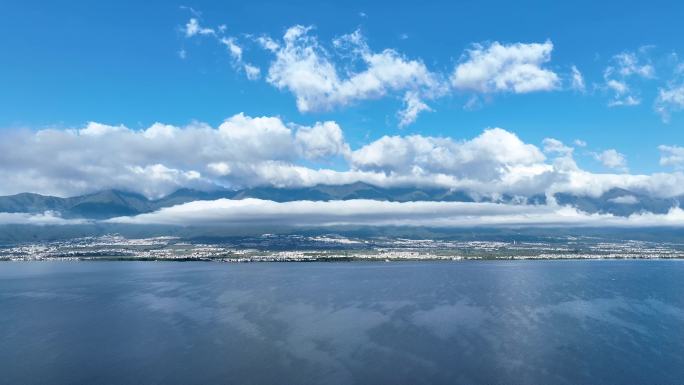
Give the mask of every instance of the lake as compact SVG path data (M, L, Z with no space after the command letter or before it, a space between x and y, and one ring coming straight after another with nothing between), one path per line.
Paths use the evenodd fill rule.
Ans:
M611 261L490 261L440 262L258 263L253 264L148 262L0 262L0 384L355 384L385 383L390 384L681 384L684 378L684 261L642 260Z

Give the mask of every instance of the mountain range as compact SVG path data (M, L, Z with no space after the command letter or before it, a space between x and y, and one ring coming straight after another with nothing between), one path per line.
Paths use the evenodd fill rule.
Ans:
M256 198L281 202L304 200L320 201L362 199L369 199L401 202L414 201L436 201L473 202L474 200L467 192L443 188L381 187L359 182L345 185L319 185L311 187L293 188L259 187L237 190L202 191L189 189L180 189L160 199L150 199L140 194L117 190L106 190L95 193L65 198L29 193L24 193L8 196L0 196L0 212L21 213L41 213L47 211L54 211L66 218L104 219L121 216L127 216L150 212L163 208L198 200L213 200L222 198L235 199ZM645 211L656 213L666 213L671 207L679 205L684 197L664 198L655 198L648 195L622 189L612 189L597 197L576 195L565 193L559 193L554 196L558 203L572 206L589 213L609 213L622 216ZM534 195L526 198L525 204L546 204L545 195ZM517 202L516 197L503 195L498 202Z

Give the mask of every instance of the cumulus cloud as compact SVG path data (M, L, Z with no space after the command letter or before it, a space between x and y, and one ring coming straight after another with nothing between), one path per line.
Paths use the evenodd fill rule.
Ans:
M558 75L552 71L542 66L550 61L553 45L550 40L543 43L532 43L528 44L520 43L505 45L498 42L494 42L488 45L475 44L463 60L455 69L451 77L451 82L454 88L482 93L508 92L519 93L526 93L536 91L546 91L558 89L560 81Z
M242 73L250 80L264 79L267 83L294 96L298 110L305 113L324 112L343 108L369 100L388 98L403 101L403 106L396 113L398 127L405 127L415 122L421 113L431 111L433 102L456 91L469 93L464 109L471 110L479 107L495 93L510 93L521 94L540 91L571 90L586 93L587 86L584 76L577 66L571 65L565 73L557 73L550 64L554 44L549 40L542 42L504 44L497 41L489 43L476 43L467 49L451 73L429 69L421 58L410 58L394 49L388 48L377 50L371 49L364 35L358 30L326 42L319 39L311 26L295 25L288 28L280 39L265 35L244 35L240 38L226 35L226 25L210 28L200 25L198 13L193 11L194 16L182 28L186 37L210 36L226 48L235 70ZM634 51L625 51L612 56L604 70L602 82L593 86L609 95L608 106L634 106L643 103L639 85L646 79L655 79L656 70L650 57L651 46L644 46ZM659 89L653 108L661 115L664 122L668 122L671 112L684 109L684 87L680 76ZM246 60L248 44L255 44L273 58L267 66L256 66L254 61ZM678 65L676 72L682 74L684 66ZM187 53L182 49L178 56L185 58Z
M269 38L261 38L262 45L274 53L275 57L268 70L267 81L276 87L290 92L295 96L298 109L303 112L330 110L338 106L344 106L362 100L379 98L396 91L411 90L415 93L414 99L418 98L418 93L434 92L439 86L438 77L427 69L421 61L408 59L391 48L373 53L359 30L334 40L334 47L350 57L363 63L364 69L357 71L348 70L342 75L330 53L311 32L311 27L298 26L290 27L285 33L280 44Z
M394 176L403 175L412 175L418 177L424 175L440 176L446 180L459 181L465 183L510 182L514 184L522 179L535 177L549 170L549 166L543 163L545 157L537 147L523 142L514 134L500 128L486 129L482 134L471 140L458 142L450 138L428 137L413 135L403 137L397 136L385 136L353 152L350 158L353 168L361 170L383 172Z
M390 180L413 180L415 184L439 185L473 192L473 196L485 196L495 198L501 194L530 195L544 192L552 186L567 179L566 171L546 162L545 156L536 146L525 143L513 133L499 128L486 129L482 134L470 140L457 141L450 138L413 135L403 137L399 136L385 136L352 152L350 162L354 170L377 173L388 176Z
M672 197L684 194L684 175L680 171L642 175L607 173L593 173L580 169L574 161L572 148L553 138L544 139L542 148L526 142L513 133L501 128L486 129L481 134L469 139L415 135L383 137L355 149L346 142L342 128L336 122L320 122L308 126L285 122L277 117L252 117L237 113L215 128L198 122L181 127L157 123L145 129L137 130L91 122L81 129L0 130L0 194L28 192L66 196L113 188L142 193L149 197L158 197L182 187L200 189L239 188L265 185L279 187L301 187L322 184L335 185L362 182L385 187L406 186L446 188L467 193L474 199L500 201L504 195L522 201L538 193L552 200L554 193L563 192L596 197L613 188L620 188L657 197ZM617 171L627 172L623 155L609 151L596 156ZM662 147L662 165L675 165L679 149Z
M672 197L684 193L684 186L679 185L684 179L682 173L659 173L651 175L612 174L592 173L578 168L572 156L572 149L557 140L549 138L543 143L547 154L556 156L550 164L539 148L524 142L513 133L499 128L486 130L474 139L458 141L450 138L415 135L403 136L384 136L352 152L349 158L353 171L365 173L357 176L368 182L381 185L401 184L431 186L437 185L471 192L474 197L483 196L494 198L503 194L527 196L534 194L544 194L550 197L559 192L563 192L596 197L613 188L620 188L660 197ZM614 150L595 155L609 167L627 173L626 157Z
M349 151L340 128L333 122L323 122L310 126L289 126L277 117L252 117L238 114L226 119L217 129L200 123L179 127L157 123L143 130L133 130L123 126L113 126L91 122L82 129L25 131L4 130L0 135L0 177L4 181L0 187L0 193L9 194L27 191L63 195L69 195L109 188L117 188L140 192L152 197L169 193L181 187L210 188L258 184L271 182L269 169L295 168L297 160L344 155Z
M295 137L295 142L298 147L301 154L308 159L320 159L340 155L346 155L350 153L349 145L345 142L342 130L336 122L324 122L318 123L311 127L302 127L297 130Z
M298 110L305 113L329 111L357 104L363 101L387 97L402 100L404 105L397 113L399 128L414 123L421 112L433 111L429 101L451 94L455 90L474 92L465 107L470 109L479 102L479 95L505 92L517 94L561 89L561 77L546 65L551 61L553 42L504 44L497 42L486 44L474 44L450 74L429 69L420 58L410 58L392 48L372 50L360 30L337 37L329 43L321 40L316 36L312 26L294 25L287 29L281 39L265 35L248 35L247 42L255 43L273 57L263 77L267 83L294 96ZM244 39L240 44L236 37L224 36L225 28L208 29L200 27L194 17L186 27L188 37L204 34L213 35L219 43L227 47L236 69L244 72L249 81L262 78L261 68L245 61ZM584 79L577 66L571 66L571 74L563 74L563 78L570 82L569 88L581 91L585 89Z
M609 149L599 153L594 154L595 159L601 162L604 166L609 168L623 171L627 172L627 162L625 156L614 149Z
M587 214L570 207L551 205L525 205L461 202L393 202L370 200L277 202L257 199L231 200L220 199L213 201L197 201L162 209L156 212L129 217L114 218L107 222L133 224L157 224L191 226L264 224L277 223L285 225L311 226L342 225L390 225L467 227L480 226L684 226L684 211L674 207L666 214L634 214L628 217L618 217L608 214Z
M365 170L380 170L386 172L401 174L412 173L440 173L461 178L487 180L495 179L513 168L522 168L535 165L544 161L545 157L534 145L525 144L514 134L500 128L486 129L481 135L469 141L457 142L450 138L428 137L413 135L404 137L396 136L385 136L353 152L351 156L351 163L355 168Z
M674 146L662 145L658 147L661 153L660 161L660 165L665 166L671 166L677 169L684 169L684 147L678 146Z
M359 30L332 40L332 52L312 34L312 27L296 25L286 30L280 42L268 36L261 36L251 39L275 57L269 66L265 80L276 88L289 91L295 96L297 108L302 112L327 111L365 100L393 96L399 92L404 93L405 108L399 112L401 127L414 122L419 113L431 109L424 101L446 93L447 89L438 75L429 71L422 61L409 59L392 49L387 49L377 52L372 51ZM223 36L224 29L220 29L218 34L212 29L202 29L194 17L185 28L187 37L198 35L213 35L219 43L226 47L237 70L243 71L249 80L258 80L261 76L261 69L253 64L243 61L243 47L234 36Z

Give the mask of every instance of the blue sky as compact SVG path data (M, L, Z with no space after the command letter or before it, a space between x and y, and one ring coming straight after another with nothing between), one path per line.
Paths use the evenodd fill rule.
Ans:
M682 84L677 68L684 51L683 5L677 2L521 2L499 1L473 2L377 2L275 1L111 2L61 1L47 2L5 0L0 13L0 44L3 48L0 83L0 126L3 130L83 127L91 121L143 130L156 122L182 126L197 120L215 126L239 112L249 116L276 116L285 121L309 126L320 121L334 121L342 127L346 141L354 150L386 135L448 136L457 140L474 138L490 127L500 127L541 148L544 138L555 138L570 146L576 139L588 143L574 148L574 159L581 168L594 172L616 172L596 158L603 150L614 149L623 155L630 173L650 173L673 170L661 165L659 145L677 146L684 143L684 112L678 113L684 102L669 104L669 122L655 110L659 92ZM402 58L419 62L447 83L457 66L469 60L467 53L479 43L484 51L496 41L507 48L516 44L552 44L549 58L538 66L558 77L555 87L520 93L511 91L478 92L454 87L437 96L420 96L432 111L420 113L413 123L400 127L398 113L403 107L403 89L310 111L298 110L294 93L286 87L279 88L265 78L275 57L254 40L263 35L281 42L285 32L294 25L313 26L307 33L330 53L336 52L331 41L358 30L372 53L392 48ZM619 71L616 56L623 54L635 58L637 68L651 67L648 75L633 74L617 79L627 85L639 105L609 106L615 93L608 88L607 67ZM249 80L219 38L231 36L242 49L242 61L261 68L260 79ZM346 70L361 72L365 65L331 53L330 60L343 78ZM201 28L213 28L214 34L188 36L187 23L194 17ZM585 85L582 91L571 86L572 66L581 72ZM476 108L464 108L471 100L477 100Z

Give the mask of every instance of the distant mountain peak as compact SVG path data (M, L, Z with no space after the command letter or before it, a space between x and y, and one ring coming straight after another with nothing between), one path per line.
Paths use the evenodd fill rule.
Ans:
M319 185L308 187L295 187L281 188L270 186L255 187L238 190L225 190L205 191L188 188L181 188L162 198L151 200L138 193L114 189L109 189L70 198L63 198L30 193L23 193L10 196L0 197L0 212L24 212L35 213L49 210L58 212L65 217L80 217L94 219L110 218L115 216L134 215L153 211L163 208L199 200L213 200L223 198L236 199L255 198L280 202L303 200L322 201L364 199L401 202L414 201L446 201L457 202L494 201L485 197L474 199L468 191L449 188L429 187L422 188L409 186L399 187L380 187L362 181L343 185ZM656 213L666 213L670 208L679 204L680 197L659 198L623 189L614 188L597 197L564 193L555 194L556 201L561 204L572 206L589 213L609 213L621 216L625 216L644 211ZM523 197L505 194L493 202L524 204L546 204L545 194L539 194ZM628 199L631 203L625 204Z

